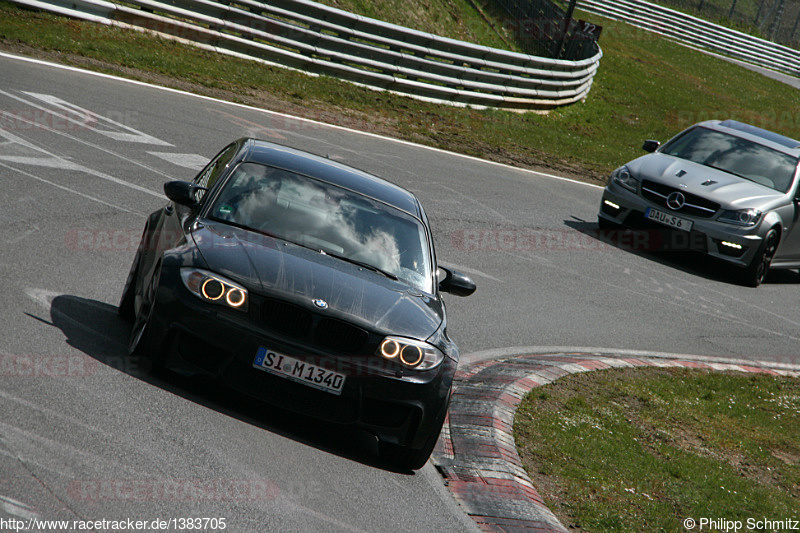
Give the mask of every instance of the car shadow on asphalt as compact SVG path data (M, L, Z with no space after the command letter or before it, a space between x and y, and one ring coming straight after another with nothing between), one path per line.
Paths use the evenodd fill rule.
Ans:
M722 261L702 253L685 248L689 241L682 238L680 233L654 228L632 229L621 227L610 229L601 229L596 222L589 222L576 219L563 221L566 226L581 233L600 246L606 246L631 253L643 258L704 279L742 286L738 281L739 272L737 268ZM800 284L800 276L796 270L770 270L763 284ZM591 244L583 243L587 248Z
M52 300L50 310L51 323L63 332L69 345L88 355L104 365L207 408L308 446L376 468L397 473L414 475L412 471L398 469L380 458L376 438L360 431L319 421L259 403L213 379L185 377L166 370L154 370L148 359L126 354L131 325L118 316L116 306L72 295L59 295ZM43 319L30 315L38 320Z

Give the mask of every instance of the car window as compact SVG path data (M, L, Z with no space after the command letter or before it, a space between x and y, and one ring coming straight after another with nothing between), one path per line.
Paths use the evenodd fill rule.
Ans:
M234 170L208 212L211 218L232 223L239 226L269 233L279 238L333 255L337 255L376 267L425 292L432 293L432 278L427 233L423 224L411 215L352 191L285 170L254 163L242 163Z
M698 127L688 131L665 145L661 152L724 171L784 193L788 191L792 183L798 164L798 159L789 155L748 140L735 136L701 127Z
M211 161L198 175L194 181L195 184L208 189L212 188L235 154L236 152L236 144L234 143L226 147L218 154ZM206 191L198 190L195 193L198 203L205 195Z

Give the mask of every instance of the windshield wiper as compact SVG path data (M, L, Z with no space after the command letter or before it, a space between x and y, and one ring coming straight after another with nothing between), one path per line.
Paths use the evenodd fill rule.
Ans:
M397 275L365 262L353 259L345 256L320 249L320 253L334 257L378 273L398 282L399 279Z
M383 275L388 278L397 281L399 280L398 276L373 265L362 261L357 260L317 247L304 244L270 232L266 230L255 228L231 221L224 220L213 217L208 217L212 220L220 222L242 229L252 231L277 239L326 255L348 262L367 269Z
M208 219L209 220L248 231L259 233L264 235L278 239L282 239L281 237L275 234L268 231L255 228L230 220L227 220L212 216L209 216Z
M319 248L310 246L287 238L267 230L253 227L232 221L220 219L215 217L209 217L209 219L218 222L245 230L257 233L301 247L317 252L321 251Z

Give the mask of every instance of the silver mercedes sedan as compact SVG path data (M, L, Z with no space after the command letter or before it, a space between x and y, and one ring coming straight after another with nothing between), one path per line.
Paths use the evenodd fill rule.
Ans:
M651 152L618 168L611 175L602 197L598 218L600 229L607 229L622 226L633 228L659 228L658 232L644 233L645 239L658 234L658 247L651 242L640 242L643 249L687 249L699 251L739 267L740 282L755 287L762 283L769 269L800 268L800 229L794 229L800 218L800 141L733 120L717 121L698 122L661 146L658 141L646 140L642 149Z

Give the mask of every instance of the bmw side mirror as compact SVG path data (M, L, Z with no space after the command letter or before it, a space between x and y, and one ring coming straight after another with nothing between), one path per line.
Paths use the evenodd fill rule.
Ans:
M171 181L164 184L164 192L169 199L178 204L192 208L196 208L199 204L194 193L198 190L207 190L206 188L198 186L190 182L182 181Z
M468 296L475 292L476 286L474 282L467 276L459 272L442 267L438 267L437 276L439 283L439 291L446 292L458 296Z
M645 140L642 146L642 148L644 151L652 153L660 147L660 142L656 140Z

